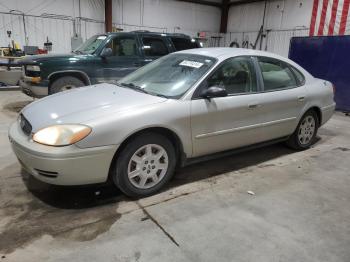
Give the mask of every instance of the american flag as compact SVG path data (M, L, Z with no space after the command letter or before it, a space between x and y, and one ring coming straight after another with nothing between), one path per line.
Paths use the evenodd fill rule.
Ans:
M350 34L350 25L349 12L350 0L314 0L313 5L311 21L310 26L310 30L309 35L312 36L335 35L339 35Z

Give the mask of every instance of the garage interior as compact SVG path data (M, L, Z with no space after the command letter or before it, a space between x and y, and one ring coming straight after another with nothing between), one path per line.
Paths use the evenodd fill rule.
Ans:
M345 0L56 0L0 0L0 7L0 253L0 261L223 261L319 261L350 262L350 165L348 161L350 154L350 91L349 87L350 1ZM131 31L186 35L204 47L222 47L256 49L288 57L307 69L313 76L331 81L335 86L336 111L330 121L319 129L316 143L308 150L294 151L279 143L197 163L178 169L172 179L161 192L151 196L137 199L129 198L109 183L84 186L57 186L44 183L27 173L21 166L12 150L8 135L9 126L17 120L22 108L42 98L32 98L21 91L19 81L23 74L19 61L25 56L70 53L92 36L109 32L127 32Z

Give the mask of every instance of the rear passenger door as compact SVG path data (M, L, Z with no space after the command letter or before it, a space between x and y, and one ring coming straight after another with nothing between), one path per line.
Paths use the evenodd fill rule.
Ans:
M141 36L142 49L144 60L143 58L142 65L144 65L162 56L169 54L171 51L168 41L167 41L165 36L157 35L149 35L145 34Z
M289 135L294 131L297 125L297 118L306 103L307 95L303 80L302 74L296 69L287 63L277 59L266 57L256 57L257 68L259 68L260 74L260 78L263 88L259 105L260 109L259 111L261 115L264 127L261 133L265 141Z

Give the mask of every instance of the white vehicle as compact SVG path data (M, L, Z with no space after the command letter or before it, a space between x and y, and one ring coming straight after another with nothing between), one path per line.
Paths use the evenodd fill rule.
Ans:
M22 110L19 120L10 127L9 135L14 151L22 165L33 175L39 179L48 183L64 185L74 185L105 182L109 178L126 194L132 196L145 196L158 191L173 175L175 167L189 160L220 152L269 142L286 141L289 146L299 150L308 148L314 141L318 128L330 119L335 109L332 84L328 81L317 79L291 60L273 54L253 50L229 48L205 48L182 51L165 56L145 66L125 77L115 84L104 84L63 92L40 100L29 105Z

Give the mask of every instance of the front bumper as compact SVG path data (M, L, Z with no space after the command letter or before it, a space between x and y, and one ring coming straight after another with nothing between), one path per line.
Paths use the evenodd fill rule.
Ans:
M17 121L11 125L9 132L9 139L12 145L12 148L23 168L39 180L50 184L61 185L80 185L98 183L102 183L107 180L110 166L114 155L118 147L117 145L105 146L81 149L75 145L60 147L45 146L32 141L29 137L24 134Z
M40 83L36 84L31 82L31 78L29 77L23 77L23 75L19 82L20 87L23 93L24 93L29 96L38 98L43 97L48 95L48 81L42 80Z

